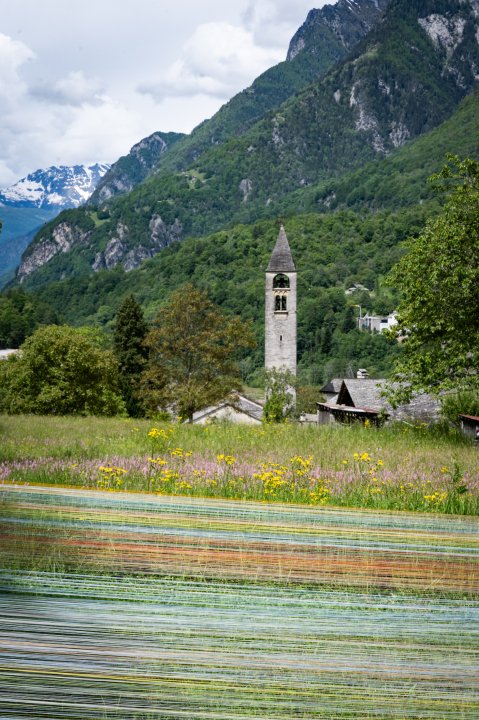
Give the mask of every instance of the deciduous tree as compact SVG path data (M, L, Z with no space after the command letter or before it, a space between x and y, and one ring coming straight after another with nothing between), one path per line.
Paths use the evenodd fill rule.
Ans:
M90 415L114 415L124 412L124 404L119 391L117 362L112 352L103 349L101 339L97 332L88 328L74 328L66 326L45 326L35 331L23 344L18 355L0 363L0 407L4 412L65 415L71 414Z
M393 270L390 281L402 291L402 299L399 306L396 333L403 337L402 352L396 364L394 379L404 382L394 396L396 400L407 400L414 391L427 391L437 393L446 390L470 390L479 388L479 162L468 159L462 161L450 155L448 164L432 179L435 184L449 191L450 195L442 213L428 223L420 236L407 240L407 252Z
M295 393L296 377L288 370L284 370L273 368L265 372L265 386L266 400L263 411L263 416L265 421L271 423L280 423L285 421L293 412L295 403Z
M202 292L188 283L173 293L169 301L160 311L146 341L149 352L149 365L142 378L142 396L144 404L152 413L170 408L191 422L194 412L218 401L241 384L238 362L241 352L255 345L250 327L238 318L226 315Z

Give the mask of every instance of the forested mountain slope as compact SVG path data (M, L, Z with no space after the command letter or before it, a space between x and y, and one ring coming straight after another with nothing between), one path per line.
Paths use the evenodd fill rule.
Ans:
M445 151L462 152L479 159L479 90L465 99L454 115L437 128L404 147L393 156L348 176L326 188L313 188L303 208L293 203L282 215L299 272L298 333L299 366L302 379L311 382L350 372L351 367L364 367L380 375L386 373L397 348L384 338L354 331L351 304L361 303L363 314L367 309L382 314L395 309L397 297L384 283L385 276L402 254L402 242L407 236L419 232L427 219L439 210L440 199L427 182L428 175L439 170L445 160ZM253 322L258 343L257 352L244 363L245 378L252 382L262 365L264 271L277 234L276 220L267 219L249 226L241 225L204 237L187 239L171 245L136 270L126 273L121 265L112 270L74 277L58 282L48 282L48 265L43 270L44 276L29 279L27 286L38 280L37 300L53 308L61 308L63 319L74 324L110 325L122 298L133 292L151 320L170 293L185 282L191 282L203 289L224 308ZM337 195L335 212L308 212L322 203L326 193ZM344 290L354 283L361 283L372 291L348 299ZM377 205L385 182L397 201L387 195L382 209Z
M126 156L122 156L110 169L98 184L89 200L89 204L97 205L107 201L118 195L127 193L150 175L154 168L158 167L165 154L180 140L185 137L182 133L166 133L156 132L134 145Z
M153 172L172 171L186 168L206 150L231 138L243 134L256 122L315 79L322 76L341 59L364 37L381 15L390 0L362 0L352 3L347 0L339 0L336 5L330 5L318 10L311 10L306 20L291 41L286 60L269 69L256 79L250 87L239 93L223 106L212 118L201 123L189 136L173 133L156 133L136 144L128 154L115 163L91 197L89 204L96 205L107 202L118 195L127 193Z
M122 263L126 270L136 267L174 241L193 235L199 236L236 222L250 222L271 215L289 194L360 168L375 159L387 157L403 145L436 126L452 114L460 101L475 86L479 65L479 3L475 0L391 0L381 20L355 48L350 56L319 81L310 85L255 125L242 136L207 150L188 170L167 174L163 170L111 204L107 217L88 210L64 213L40 233L25 254L19 273L20 280L37 273L48 262L50 279L113 268Z
M251 86L238 94L227 103L210 119L202 123L165 158L160 171L165 172L184 169L196 162L203 152L230 139L245 134L255 123L312 82L324 76L327 72L350 52L378 21L390 0L358 0L354 2L339 0L335 5L327 5L320 9L314 9L310 11L305 22L291 40L286 60L269 69L256 79Z

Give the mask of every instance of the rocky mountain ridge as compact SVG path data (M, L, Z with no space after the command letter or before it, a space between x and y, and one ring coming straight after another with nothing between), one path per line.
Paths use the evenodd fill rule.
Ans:
M138 175L128 165L135 153L136 145L127 156L114 165L91 198L93 204L107 202L116 195L127 192L153 172L165 173L185 170L192 163L196 162L203 152L244 134L258 121L314 80L323 76L359 42L379 18L390 0L339 0L337 5L324 7L310 12L305 23L295 34L288 51L286 60L262 73L250 86L232 98L211 118L201 123L190 135L177 138L179 142L167 140L167 145L156 158L152 155L146 174ZM122 172L121 181L117 185L115 177L121 165ZM111 194L103 192L104 185L114 190ZM152 136L139 144L150 143ZM160 137L167 139L164 133Z
M173 240L210 233L230 223L251 223L259 218L277 215L288 195L362 167L366 163L389 155L450 117L462 99L476 86L479 75L479 16L477 0L391 0L378 22L348 56L321 78L296 94L241 135L202 151L191 166L181 170L168 171L167 163L175 151L165 153L165 161L157 172L124 197L120 197L111 204L101 224L95 223L90 211L83 210L81 221L90 234L81 248L81 269L86 273L124 263L131 269L133 263L153 254ZM50 259L51 270L43 276L52 279L79 268L80 254L69 248L75 266L64 257L56 267L57 257ZM56 220L40 234L24 256L36 254L41 257L41 244L50 242L55 231ZM78 223L81 217L62 214L61 223ZM151 224L163 228L163 241L159 243ZM370 2L351 1L342 4L351 7ZM27 277L21 268L19 278ZM41 263L28 274L35 274ZM303 48L294 59L305 53Z
M290 43L286 59L291 62L304 48L309 47L313 53L320 51L320 46L317 41L318 37L327 30L331 32L340 44L349 52L371 29L378 20L381 14L387 7L391 0L363 0L359 2L355 0L339 0L335 5L326 5L320 9L313 9L309 12L305 22L294 35Z
M186 136L180 133L168 133L156 132L134 145L126 156L122 156L118 161L114 163L97 185L95 190L89 200L90 204L99 204L107 202L118 195L127 193L146 178L159 164L164 154L177 142Z

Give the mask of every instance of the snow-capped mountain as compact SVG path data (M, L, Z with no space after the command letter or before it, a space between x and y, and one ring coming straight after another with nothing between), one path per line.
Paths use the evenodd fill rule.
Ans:
M77 207L86 201L94 191L97 184L109 169L110 165L98 163L87 167L83 165L51 167L35 171L8 188L0 192L0 204L12 207L24 207L48 209L53 208L63 209Z

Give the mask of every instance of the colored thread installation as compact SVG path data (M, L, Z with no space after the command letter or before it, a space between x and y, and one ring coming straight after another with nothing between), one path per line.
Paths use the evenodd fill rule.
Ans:
M214 720L317 718L475 720L479 715L479 532L475 517L388 513L178 497L164 497L7 486L2 516L0 623L0 718L66 718L73 719L136 718Z

